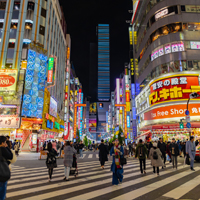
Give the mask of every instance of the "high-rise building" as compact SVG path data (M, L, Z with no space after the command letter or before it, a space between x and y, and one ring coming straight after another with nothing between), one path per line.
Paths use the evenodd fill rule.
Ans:
M200 50L200 38L199 40L200 30L199 19L200 15L199 11L200 1L182 1L178 0L168 1L164 0L144 1L136 0L134 4L132 23L133 38L136 87L136 91L137 97L135 97L137 113L137 131L147 133L146 137L151 134L164 134L169 133L178 135L189 131L193 132L195 128L198 128L198 119L200 115L199 110L199 98L192 100L187 108L187 101L190 97L191 92L200 92L199 76L200 62L199 54ZM192 116L190 122L184 124L184 130L180 130L179 123L181 119L185 117L185 109L189 110ZM141 89L140 93L138 88ZM189 130L185 128L191 128Z
M110 99L110 49L109 30L109 24L98 24L98 100L101 101L109 101Z

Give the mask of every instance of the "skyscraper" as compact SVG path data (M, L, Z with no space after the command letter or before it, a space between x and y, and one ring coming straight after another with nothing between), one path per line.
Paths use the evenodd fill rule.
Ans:
M110 99L110 51L109 32L109 24L98 24L98 100L101 101L109 101Z

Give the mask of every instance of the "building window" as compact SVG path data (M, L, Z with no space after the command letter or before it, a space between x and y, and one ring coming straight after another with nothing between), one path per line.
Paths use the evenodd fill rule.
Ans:
M6 1L1 1L0 4L0 8L1 10L5 10L6 8Z
M42 17L46 18L46 10L43 8L41 8L41 16L44 16Z
M39 34L43 35L44 37L45 33L45 27L40 25Z
M33 30L32 29L32 25L34 24L26 22L25 25L25 29Z
M13 10L20 10L20 2L14 2L14 5Z
M27 10L31 10L34 11L34 9L35 3L33 2L28 2L27 9Z

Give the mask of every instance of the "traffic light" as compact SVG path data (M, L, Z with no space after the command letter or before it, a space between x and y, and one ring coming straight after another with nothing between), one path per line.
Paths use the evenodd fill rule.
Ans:
M180 129L184 129L184 125L183 122L179 122Z

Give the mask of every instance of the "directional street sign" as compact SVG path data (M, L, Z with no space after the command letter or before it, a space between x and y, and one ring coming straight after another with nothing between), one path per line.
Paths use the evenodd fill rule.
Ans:
M185 113L185 115L189 115L190 114L189 110L186 110Z
M191 123L188 122L186 125L187 128L191 128Z

